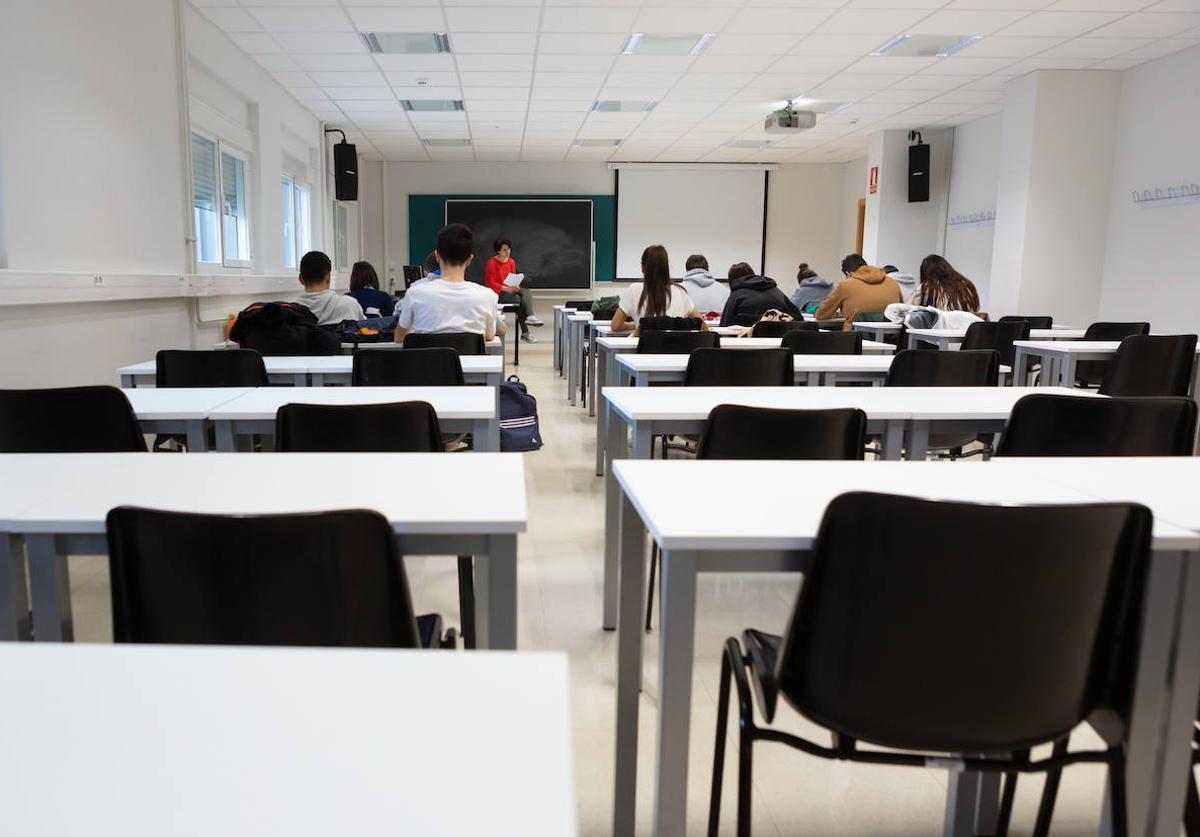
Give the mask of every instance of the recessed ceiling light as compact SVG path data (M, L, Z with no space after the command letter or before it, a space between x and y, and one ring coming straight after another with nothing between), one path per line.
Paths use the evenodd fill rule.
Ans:
M931 35L927 34L909 35L905 34L895 38L869 53L873 56L933 57L942 58L952 55L972 45L983 38L978 35L969 36L963 35Z
M768 147L772 145L772 141L750 140L731 140L723 144L723 147L735 149L756 149L760 150Z
M412 112L448 112L464 110L464 103L460 100L437 100L433 99L427 100L420 99L414 100L405 99L400 101L404 110Z
M467 138L426 138L421 141L426 147L463 147L472 145L471 139Z
M656 106L656 101L632 100L598 100L593 104L592 111L596 112L609 113L621 112L625 113L636 112L644 112L652 110Z
M361 34L369 52L380 54L424 54L447 53L451 51L447 34L443 32L430 33L376 32Z
M585 138L576 140L574 145L581 148L600 147L615 147L620 145L624 141L620 139L605 139Z
M697 55L704 51L715 37L713 33L678 35L632 33L623 49L623 54L656 55Z

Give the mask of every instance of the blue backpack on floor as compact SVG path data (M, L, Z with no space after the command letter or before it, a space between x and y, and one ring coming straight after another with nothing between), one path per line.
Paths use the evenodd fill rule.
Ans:
M500 447L502 451L519 452L541 449L543 443L540 434L536 399L529 394L526 387L514 374L499 386L499 400Z

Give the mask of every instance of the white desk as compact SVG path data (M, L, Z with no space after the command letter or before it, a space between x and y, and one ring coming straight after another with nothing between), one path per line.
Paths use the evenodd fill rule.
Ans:
M519 454L289 454L180 456L132 454L0 454L0 473L15 484L33 488L36 499L0 507L0 531L24 537L37 640L71 640L72 632L67 554L107 554L105 519L109 510L120 505L213 514L271 514L354 508L375 509L390 520L403 554L475 556L478 647L514 648L516 644L516 534L525 531L527 516L523 460ZM398 490L397 481L404 474L417 475L412 490ZM12 625L15 614L0 612L0 621Z
M620 592L619 600L614 835L633 834L636 786L639 692L642 670L642 611L645 593L645 532L647 528L662 552L662 580L654 831L660 837L685 834L690 711L696 611L697 572L803 571L803 552L812 548L827 502L844 492L864 490L973 502L1034 504L1092 502L1094 495L1045 479L1030 478L1019 468L995 468L992 463L749 462L676 460L614 463L621 494L618 521L607 530L609 540L619 540ZM1172 621L1178 599L1179 574L1187 553L1200 549L1200 535L1156 519L1153 542L1156 553L1149 582L1129 747L1129 806L1131 823L1144 823L1160 800L1154 777L1161 769L1164 747L1160 712L1170 693L1170 652L1177 628ZM968 801L978 792L992 793L997 782L981 782L979 774L951 772L945 835L969 834L976 812ZM789 485L788 493L727 491L720 516L700 504L681 502L697 485ZM1174 812L1171 834L1178 835L1182 801ZM1191 693L1190 713L1195 714L1196 694ZM1149 833L1137 827L1130 834ZM1185 735L1190 743L1190 719Z
M354 356L344 355L327 356L263 357L270 383L302 387L307 386L350 385ZM498 386L502 381L504 360L502 356L491 354L478 356L461 354L460 360L465 383ZM122 388L153 387L156 380L156 362L151 360L118 368ZM359 351L371 351L366 347Z
M921 342L934 344L941 350L946 350L959 344L965 339L966 329L911 329L907 330L907 348L914 348ZM1083 339L1086 330L1063 327L1056 327L1049 329L1030 329L1030 339L1045 341L1066 341Z
M238 397L252 392L253 388L187 388L155 389L142 389L123 390L144 432L157 434L182 433L187 436L188 451L202 452L207 450L207 432L209 415L213 409Z
M368 344L344 343L340 346L344 354L352 354L356 351L367 349L398 349L403 348L402 344L391 342L381 342ZM489 341L485 341L485 354L504 356L504 344L500 337L494 337Z
M886 340L890 337L897 337L903 327L902 324L888 321L882 322L863 322L856 320L852 323L852 329L864 332L872 337L873 339L881 341Z
M566 658L563 654L462 653L397 650L109 645L47 646L0 646L0 668L21 687L5 690L5 712L0 713L0 784L21 797L6 804L6 832L15 835L128 835L132 837L275 834L303 837L349 834L455 835L513 833L546 837L572 837L577 834Z
M882 383L886 376L895 357L890 354L858 355L798 355L793 355L794 381L798 384L835 386L838 381ZM618 371L617 385L625 385L625 380L631 380L633 386L646 386L655 382L678 382L684 379L689 357L684 354L652 354L624 353L616 356Z
M472 433L476 451L499 451L499 435L497 395L493 388L467 386L441 387L265 387L248 390L241 396L227 401L209 411L208 418L215 425L217 450L234 451L239 436L274 434L275 418L279 408L290 403L346 406L416 401L426 401L433 406L443 431L450 433ZM130 392L153 392L157 390L134 390Z
M1098 361L1111 360L1120 345L1120 341L1091 341L1055 342L1040 340L1014 341L1014 368L1018 376L1026 374L1031 358L1038 357L1042 359L1043 372L1041 378L1041 385L1071 387L1075 385L1076 369L1078 361ZM1200 345L1198 345L1194 362L1191 389L1193 397L1197 396L1200 371Z
M594 321L592 312L582 312L568 313L565 318L566 326L566 356L568 391L568 401L571 406L575 405L577 392L582 393L586 386L586 375L584 349L585 334Z

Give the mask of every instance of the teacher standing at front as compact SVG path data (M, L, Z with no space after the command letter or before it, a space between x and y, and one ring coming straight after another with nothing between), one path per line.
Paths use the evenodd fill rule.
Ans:
M539 327L544 324L533 314L532 303L528 289L517 286L508 286L504 284L506 277L517 272L516 262L512 257L512 242L507 239L498 239L493 243L495 254L486 264L485 279L487 287L497 294L501 303L518 305L517 322L521 332L520 339L525 342L533 343L538 341L529 333L529 326Z

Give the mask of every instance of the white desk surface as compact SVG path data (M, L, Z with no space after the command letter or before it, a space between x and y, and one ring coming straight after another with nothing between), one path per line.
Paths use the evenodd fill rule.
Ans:
M861 390L896 393L900 403L906 403L914 420L1000 420L1007 419L1017 401L1028 395L1053 395L1084 398L1103 398L1097 392L1058 387L923 387L907 388L872 387ZM887 402L887 396L875 396L882 404Z
M496 417L496 389L491 387L469 386L447 386L443 387L264 387L248 390L242 395L226 402L209 411L208 417L214 421L274 419L279 408L286 404L353 405L379 404L412 401L425 401L431 404L441 419L479 419Z
M142 388L122 390L139 420L194 420L207 418L213 409L238 397L254 392L254 388Z
M902 328L902 324L889 321L883 322L867 322L853 321L852 326L857 329L877 331L897 331Z
M0 714L0 785L6 789L7 834L159 837L278 834L293 837L404 834L434 836L495 834L570 837L577 834L566 656L558 653L444 652L401 650L4 643L0 648L0 670L21 687L5 691L5 711Z
M779 348L782 342L782 338L751 338L721 337L721 348L738 348L745 349L768 348ZM629 337L602 337L597 340L599 346L619 352L627 352L636 350L639 338ZM882 342L863 340L863 354L893 353L897 350L895 345Z
M527 513L523 459L520 454L476 452L468 456L447 454L265 453L254 456L236 453L212 453L191 456L139 453L107 454L0 454L0 474L16 485L35 486L43 495L34 502L0 506L0 518L10 531L50 534L104 534L107 511L121 505L211 514L271 514L364 508L383 513L398 534L511 534L526 531ZM419 476L419 490L402 490L397 483L406 474Z
M377 349L402 349L404 345L394 342L380 342L378 343L366 343L362 344L346 343L342 343L342 349L352 349L356 347L360 350ZM503 347L503 343L500 337L496 336L489 341L485 341L485 350L489 353L498 353L502 351Z
M1019 468L993 468L991 462L899 462L618 460L613 463L614 474L661 548L693 550L808 549L815 539L827 504L836 496L851 491L870 491L936 499L995 504L1040 504L1096 502L1095 495L1051 479L1032 478ZM721 515L714 515L711 508L687 500L698 486L791 486L787 492L731 491L722 495ZM1200 535L1155 518L1154 543L1156 549L1194 549L1200 545Z
M883 373L889 371L895 355L880 354L872 355L804 355L796 354L792 365L797 372L817 371L822 372L864 373L868 372ZM652 354L625 353L617 355L617 364L633 372L669 372L686 370L689 355L679 354Z
M571 322L581 322L590 321L594 318L591 312L576 312L576 313L568 315L567 319Z
M351 373L353 364L353 355L264 357L264 363L268 374L343 373ZM464 373L500 373L503 368L504 359L498 355L460 355L460 360ZM147 376L156 374L156 361L150 360L116 369L117 375ZM371 349L360 349L361 353Z
M1045 340L1053 342L1076 339L1081 339L1085 333L1085 329L1075 329L1064 327L1057 327L1049 329L1030 329L1030 337L1034 340ZM911 328L906 332L910 335L940 338L965 338L966 329L917 329Z
M1062 354L1075 354L1101 352L1109 353L1115 352L1120 345L1120 341L1082 341L1019 340L1014 342L1014 347L1033 349L1039 352L1052 352Z

